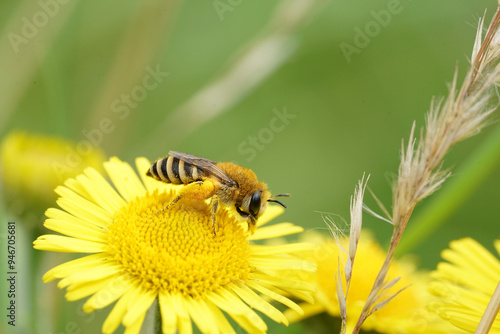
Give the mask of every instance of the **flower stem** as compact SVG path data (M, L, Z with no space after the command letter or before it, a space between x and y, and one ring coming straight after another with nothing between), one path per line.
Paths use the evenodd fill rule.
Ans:
M475 334L484 334L488 333L500 309L500 282L499 282L487 307L475 332Z
M156 309L154 321L154 333L157 334L162 334L162 320L161 315L160 306L158 298L156 300Z

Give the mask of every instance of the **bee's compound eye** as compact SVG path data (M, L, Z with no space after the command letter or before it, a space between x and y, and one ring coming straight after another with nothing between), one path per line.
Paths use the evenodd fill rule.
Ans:
M261 191L257 191L252 194L252 195L249 206L249 211L252 216L257 217L261 207Z

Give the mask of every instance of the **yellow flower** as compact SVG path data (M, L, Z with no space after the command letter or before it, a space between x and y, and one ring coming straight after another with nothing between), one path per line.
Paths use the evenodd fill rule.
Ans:
M450 248L443 251L441 255L447 262L439 263L436 271L431 274L434 279L429 290L439 299L430 304L430 309L455 326L471 333L475 331L500 279L500 261L479 243L469 237L450 242ZM500 315L497 315L489 333L500 333ZM496 240L494 245L500 255L500 240Z
M75 176L82 172L85 167L92 167L100 169L104 160L104 155L100 149L83 141L79 144L56 137L31 134L20 131L12 131L2 141L0 148L0 166L2 183L10 208L20 215L25 209L30 209L35 205L41 205L46 206L55 200L54 188L63 182L66 178Z
M426 310L425 306L427 301L431 296L426 294L426 281L427 275L415 271L414 265L408 260L394 260L387 275L387 282L399 276L401 280L394 286L387 290L385 297L389 297L402 288L407 287L385 306L368 317L363 326L362 330L374 330L381 333L448 333L454 328ZM340 262L341 269L348 255L339 248L347 249L350 241L346 238L336 241L317 235L308 237L318 246L310 259L317 264L317 272L311 274L310 280L319 286L315 296L316 302L312 305L301 305L305 313L302 316L290 309L285 313L292 323L306 318L326 312L332 316L340 318L340 312L336 286L336 277ZM363 231L358 246L354 264L352 278L347 299L347 333L351 332L355 325L386 255L380 246L367 231ZM345 290L345 279L343 285Z
M218 209L216 217L216 236L213 230L209 205L204 202L180 202L167 210L162 210L176 195L179 186L165 184L146 177L150 163L144 158L137 158L136 164L141 180L128 164L112 157L104 166L117 191L94 169L86 169L82 175L68 181L55 191L61 196L57 202L62 209L48 209L45 227L65 235L43 235L34 242L35 249L63 252L95 253L57 266L43 276L45 283L60 278L59 288L67 288L66 298L71 301L91 296L83 306L84 311L91 312L117 301L102 327L104 333L114 332L121 322L126 328L126 333L138 333L146 313L156 298L160 304L163 333L191 333L193 320L202 333L235 333L222 311L249 333L264 333L267 329L266 324L252 308L261 312L277 322L288 324L286 317L266 300L270 298L301 312L297 304L282 295L286 294L312 301L312 284L287 277L291 273L316 270L314 265L295 256L291 253L307 248L306 244L291 244L280 246L253 245L249 240L259 240L301 232L302 228L287 222L265 227L260 227L283 212L282 207L270 206L259 220L255 234L248 236L245 229L246 224L235 218L228 210Z

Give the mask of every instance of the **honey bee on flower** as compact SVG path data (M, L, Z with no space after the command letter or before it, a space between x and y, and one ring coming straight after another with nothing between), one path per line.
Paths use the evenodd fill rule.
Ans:
M178 196L169 203L165 209L169 209L180 200L184 198L205 200L211 198L212 222L215 230L215 214L220 204L227 207L234 207L241 218L247 222L249 231L254 232L257 220L262 214L267 206L267 202L275 202L286 208L283 203L274 198L279 197L288 197L290 194L280 194L272 196L266 184L258 179L253 171L230 162L216 162L189 154L170 150L169 155L154 162L150 167L146 175L162 182L176 184L185 184L184 188L180 191Z

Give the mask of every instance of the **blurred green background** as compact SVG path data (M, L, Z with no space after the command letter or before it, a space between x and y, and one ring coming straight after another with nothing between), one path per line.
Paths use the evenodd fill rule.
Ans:
M294 196L285 200L288 208L280 220L290 221L310 229L326 230L321 213L335 214L340 225L348 219L349 199L358 180L365 172L371 175L369 186L388 208L391 202L391 181L397 170L401 140L407 140L413 120L421 127L432 97L446 95L456 67L460 81L468 67L478 19L488 7L487 23L497 5L495 1L300 1L296 2L228 0L199 2L135 1L108 2L96 1L24 1L2 0L0 4L0 68L0 138L14 129L64 137L79 143L105 122L109 132L101 134L98 145L108 155L133 163L135 157L144 156L153 160L172 150L187 152L214 160L236 162L255 171L274 193L287 192ZM469 192L464 203L444 220L443 225L421 240L411 251L419 257L423 267L433 269L440 258L439 253L451 240L467 236L473 237L490 249L498 233L500 169L497 164L474 191ZM480 166L484 161L469 161L475 152L499 129L495 121L481 133L455 147L443 163L455 172L446 185L451 185L461 173L460 167L468 162ZM374 230L381 242L387 242L392 227L365 214L364 227ZM362 41L366 44L347 57L340 46ZM161 72L155 86L144 82L151 71ZM374 29L365 41L357 40L357 30ZM195 95L208 88L223 87L205 98ZM415 210L415 219L434 198L429 198ZM259 47L260 55L249 60L244 57ZM7 206L3 213L2 220L13 219ZM376 203L367 195L367 205L376 210ZM82 318L71 309L66 317ZM125 102L124 94L132 95L132 101ZM26 22L39 25L30 30ZM285 332L301 331L294 326ZM411 233L412 220L406 233ZM102 321L91 324L99 327ZM107 312L96 315L102 318Z

